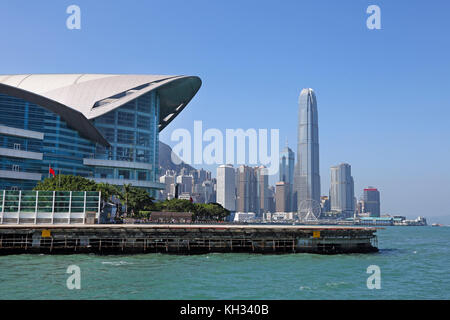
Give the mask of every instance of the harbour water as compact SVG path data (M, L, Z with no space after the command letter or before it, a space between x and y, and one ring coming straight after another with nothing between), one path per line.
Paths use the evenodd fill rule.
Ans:
M95 255L22 255L0 256L0 299L450 299L450 227L387 227L377 232L380 252L368 254L325 255L309 254L266 255L254 254L213 254L186 256L156 254L99 256ZM65 272L70 265L78 265L81 271L81 290L68 290L66 283L70 274ZM368 289L366 283L369 276L366 269L371 265L377 265L381 271L381 289Z

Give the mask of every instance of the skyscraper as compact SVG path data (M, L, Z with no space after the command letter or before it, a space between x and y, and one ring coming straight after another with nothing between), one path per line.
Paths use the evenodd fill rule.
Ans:
M255 212L256 208L256 181L253 168L244 165L240 165L236 170L236 212Z
M189 175L180 175L176 177L176 184L177 182L180 186L180 193L187 193L191 194L193 190L193 177Z
M289 212L288 197L289 187L287 183L282 181L276 183L276 212Z
M279 177L279 181L285 182L289 184L293 184L294 176L295 156L293 151L287 146L281 151L280 156Z
M286 145L280 154L279 179L280 182L284 182L286 184L283 188L283 192L286 198L284 201L286 201L284 209L288 212L294 210L294 204L293 193L295 162L295 155L293 151Z
M331 211L336 213L340 213L347 217L350 217L354 215L355 208L354 191L354 183L353 178L351 174L351 166L346 163L342 163L338 165L331 167L330 205L331 207Z
M370 213L370 216L375 217L380 217L380 193L376 188L372 187L367 187L369 188L364 189L363 199L364 203L364 213Z
M261 166L256 168L255 169L255 173L257 184L257 188L258 206L257 215L260 216L264 213L269 211L269 200L268 177L268 172L266 167L265 166Z
M171 185L175 183L175 172L170 170L167 170L166 173L159 178L160 183L164 184L165 188L161 193L162 199L166 199L169 197ZM171 198L173 198L175 194L171 194Z
M235 193L235 171L232 165L226 164L228 165L222 165L217 168L217 188L216 197L217 203L221 204L225 208L231 211L235 211L236 206Z
M236 173L236 212L252 212L259 216L260 216L265 212L269 212L269 193L267 168L263 166L257 167L251 167L242 165L237 168Z
M301 208L306 208L302 204L307 203L309 199L320 204L321 187L320 186L319 161L319 148L318 125L318 117L316 97L313 90L309 88L301 91L299 98L299 112L297 160L297 164L295 170L295 191L297 194L297 201L298 211L300 212Z

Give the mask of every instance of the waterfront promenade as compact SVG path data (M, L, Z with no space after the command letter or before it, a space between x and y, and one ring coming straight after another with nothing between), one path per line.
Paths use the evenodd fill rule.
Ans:
M215 252L279 253L299 253L303 252L327 254L344 253L365 253L377 251L376 228L347 226L293 225L244 225L212 224L123 224L105 225L101 224L85 225L43 225L25 224L23 225L0 225L0 254L25 253L46 253L50 254L65 253L127 254L136 253L152 253L197 254Z

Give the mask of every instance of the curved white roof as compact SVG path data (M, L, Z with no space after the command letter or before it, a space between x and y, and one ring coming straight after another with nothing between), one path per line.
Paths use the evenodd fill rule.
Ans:
M192 76L144 75L91 74L25 74L23 75L0 75L0 92L21 98L37 104L59 114L69 125L92 140L105 144L105 140L88 120L93 119L119 107L128 102L152 90L158 89L160 100L160 130L167 126L195 95L201 86L200 78Z

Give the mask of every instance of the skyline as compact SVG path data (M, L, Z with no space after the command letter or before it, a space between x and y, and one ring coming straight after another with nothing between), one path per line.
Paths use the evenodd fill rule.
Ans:
M0 52L2 74L55 72L182 74L198 75L205 83L187 109L162 132L161 140L171 145L170 132L177 128L191 128L194 120L202 120L208 128L280 128L280 142L288 139L291 149L296 153L296 99L302 87L313 87L320 98L321 154L321 194L326 195L330 185L329 168L342 161L351 164L356 196L360 197L364 188L370 185L376 186L381 192L383 211L410 216L450 216L448 191L450 150L446 145L450 137L448 125L450 94L448 90L450 63L448 59L449 44L443 36L450 28L445 22L450 3L438 0L432 4L403 1L376 1L382 12L382 30L368 30L365 26L367 1L310 3L286 2L278 6L262 1L256 7L250 2L191 2L143 3L118 1L114 3L77 1L82 10L82 30L69 31L65 27L67 1L39 3L15 1L0 3L0 31L5 42L15 49ZM129 51L117 50L119 44L133 49ZM215 168L202 167L214 172Z

